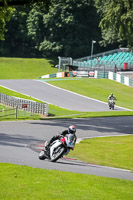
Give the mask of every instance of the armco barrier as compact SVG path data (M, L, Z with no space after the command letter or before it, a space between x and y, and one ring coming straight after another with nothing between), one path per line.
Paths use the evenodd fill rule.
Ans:
M95 76L93 77L98 78L108 78L108 79L116 81L122 84L124 84L128 86L133 87L133 79L128 78L130 77L124 76L122 75L117 73L111 72L107 72L95 71Z
M65 77L65 72L59 72L57 73L44 75L39 78L53 78L57 77L57 78L61 77Z
M114 78L114 74L116 73L112 72L109 72L108 78L112 80L114 80L118 82L124 84L128 86L133 87L133 79L130 79L129 77L121 75L122 74L116 74L116 80Z
M124 76L122 75L117 73L104 71L95 71L94 74L94 78L98 78L99 79L104 78L113 80L126 85L132 87L133 87L133 79L128 78L130 77ZM42 78L48 78L59 77L57 78L61 77L65 77L65 72L59 72L55 74L46 75L39 77ZM71 70L69 73L69 77L73 77L74 75L74 74ZM77 77L77 72L76 75ZM81 74L80 75L81 77Z
M108 72L99 71L95 71L95 73L94 77L99 79L104 78L108 79Z

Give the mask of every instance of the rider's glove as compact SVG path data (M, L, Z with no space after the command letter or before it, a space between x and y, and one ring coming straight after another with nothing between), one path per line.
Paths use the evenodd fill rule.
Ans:
M59 134L57 134L56 137L58 138L63 137Z

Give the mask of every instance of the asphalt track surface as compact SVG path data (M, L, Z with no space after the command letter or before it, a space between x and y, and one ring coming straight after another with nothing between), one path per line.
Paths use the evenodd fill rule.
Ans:
M70 172L76 173L91 174L99 176L109 177L114 178L127 179L133 181L133 173L127 170L118 169L96 165L92 163L87 163L75 160L70 160L63 158L64 159L59 159L56 163L52 163L47 160L43 161L38 159L38 152L42 149L44 144L44 140L48 140L54 135L63 129L67 128L71 124L75 124L77 128L77 138L88 138L102 136L113 136L118 135L133 134L133 117L131 116L129 117L122 117L100 118L76 119L68 119L48 120L26 121L11 122L1 121L0 124L0 163L11 163L30 166L37 168L41 168L53 170L53 169Z
M38 152L42 149L44 144L44 140L48 140L54 135L63 129L67 128L71 124L75 124L77 128L77 136L79 140L82 138L89 138L103 136L123 135L128 134L132 134L133 126L133 116L129 117L122 117L100 118L78 119L63 119L53 120L29 121L7 122L0 122L0 162L5 163L11 163L30 166L40 168L49 169L53 169L77 173L92 174L94 175L132 180L133 182L133 173L127 170L118 169L96 165L92 163L91 164L83 162L77 160L65 159L67 158L59 159L56 163L52 163L47 160L43 161L38 159ZM0 85L28 95L58 106L73 110L86 111L107 111L108 109L107 104L102 102L78 95L52 86L46 83L41 82L34 80L0 80ZM116 106L114 110L122 110L124 109Z
M109 110L108 105L107 103L103 102L93 99L68 91L55 87L45 82L34 80L23 80L25 79L17 80L12 80L8 79L10 80L0 80L0 85L16 91L22 93L49 103L64 108L71 110L81 111L86 112L84 111L89 112L94 111L92 112L103 111L111 111L113 110ZM115 105L115 109L116 111L125 110L129 110L116 106Z

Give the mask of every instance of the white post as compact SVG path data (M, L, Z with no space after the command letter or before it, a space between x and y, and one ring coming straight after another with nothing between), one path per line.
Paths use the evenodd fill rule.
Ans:
M121 83L121 75L120 74L116 74L116 81L120 83Z
M126 77L125 75L124 80L124 84L128 86L129 86L129 77Z
M95 71L94 76L94 78L97 78L98 72L99 71Z
M113 79L113 72L109 71L109 74L108 79L114 80Z
M92 40L91 53L91 69L92 67L92 57L93 53L94 45L96 42L97 41Z
M58 72L60 72L61 64L61 57L59 55L58 60L59 58L59 63Z
M70 56L70 65L72 65L73 64L73 60Z

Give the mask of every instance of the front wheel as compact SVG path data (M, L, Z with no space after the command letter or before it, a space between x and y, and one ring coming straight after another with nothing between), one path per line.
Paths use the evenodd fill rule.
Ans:
M51 158L51 162L55 162L60 158L61 158L65 151L65 147L61 146L58 147L58 148L53 151Z
M44 151L43 149L39 154L39 156L38 156L40 160L45 160L46 158Z

